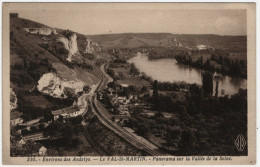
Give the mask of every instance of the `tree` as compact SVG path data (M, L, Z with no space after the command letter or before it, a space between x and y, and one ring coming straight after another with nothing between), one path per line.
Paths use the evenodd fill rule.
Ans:
M113 69L109 68L107 70L107 74L109 74L114 80L115 74L115 73Z
M153 102L155 110L159 109L159 99L158 86L158 82L156 79L153 84Z
M181 128L176 126L174 127L167 127L166 134L166 141L169 146L172 146L175 140L179 138L181 134Z
M38 125L38 129L41 130L43 130L45 127L46 126L42 123Z
M130 74L135 75L139 75L140 73L140 72L133 63L131 63L130 72Z
M24 156L33 155L33 153L38 153L39 150L38 149L40 148L40 144L35 143L34 141L29 140L27 141L26 142L22 147L23 151L24 150L23 154L24 152Z
M141 91L141 93L146 93L148 90L147 86L142 86Z
M86 93L88 93L91 89L89 85L87 85L83 87L83 91Z
M44 115L44 121L49 122L47 121L52 121L53 120L53 116L50 111L47 111Z
M131 93L132 92L133 94L133 92L137 92L138 88L136 86L132 85L128 86L128 87Z
M213 75L209 72L204 72L203 75L202 81L204 93L205 96L211 96L213 92Z
M203 65L203 57L201 55L200 60L200 67L204 66Z
M56 138L60 138L71 139L71 138L73 135L73 126L72 124L68 122L64 123L62 122L56 121L52 123L47 127L46 127L43 134L47 137L47 136L51 138L50 139Z
M81 134L79 133L83 131L83 126L80 124L76 125L73 127L73 130L76 136L78 137L79 134Z
M50 137L50 139L57 138L55 137L60 137L61 135L61 130L60 132L61 124L61 123L57 121L52 123L47 127L46 128L43 133L44 136L46 137Z
M192 115L196 114L201 111L203 98L203 91L201 87L200 87L196 84L191 84L189 88L189 93L187 97L189 98L187 98L188 110L189 114L193 114Z
M210 60L208 58L204 66L206 70L210 70L211 68Z
M196 153L196 150L197 152L199 146L197 138L196 138L194 130L190 128L186 128L182 133L182 137L179 144L180 150L183 154L187 155L191 155L195 153Z
M37 127L35 126L31 126L30 129L32 132L36 132L37 131Z
M191 84L189 88L189 90L191 97L196 98L200 98L202 96L203 90L201 90L201 88L196 84Z
M148 125L145 123L140 123L138 127L137 128L136 133L140 135L145 137L149 137L150 130Z

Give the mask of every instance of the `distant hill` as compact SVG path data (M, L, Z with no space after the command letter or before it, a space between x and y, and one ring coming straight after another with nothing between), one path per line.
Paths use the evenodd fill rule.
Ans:
M247 36L230 36L210 35L212 34L206 35L181 34L159 33L125 33L123 34L115 34L93 35L88 36L96 41L104 48L125 48L148 47L153 47L157 46L168 47L176 47L176 45L187 48L196 48L197 45L205 45L219 49L222 49L234 52L246 52L247 46Z

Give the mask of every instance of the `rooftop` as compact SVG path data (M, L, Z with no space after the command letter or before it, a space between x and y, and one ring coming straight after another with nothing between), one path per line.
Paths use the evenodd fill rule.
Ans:
M52 111L52 115L57 116L55 115L60 115L60 114L64 113L63 109L58 110Z
M78 107L76 106L71 106L73 107L64 108L63 111L68 114L70 113L77 112L78 111Z
M65 108L58 110L52 111L52 115L56 116L57 115L66 114L64 113L68 114L76 112L79 110L77 106L72 106L70 107Z

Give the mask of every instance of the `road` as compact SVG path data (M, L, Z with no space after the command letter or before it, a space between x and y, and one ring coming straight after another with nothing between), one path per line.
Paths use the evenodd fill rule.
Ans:
M165 155L167 154L161 152L153 146L151 146L146 143L141 141L135 136L133 134L126 130L122 127L118 125L110 119L110 113L100 104L99 103L96 96L96 92L100 91L101 90L105 87L106 87L107 83L112 81L110 77L105 73L104 68L104 64L103 64L100 69L101 79L99 83L93 87L92 87L91 91L87 94L83 94L78 100L78 104L83 110L83 108L87 108L87 104L89 104L92 108L93 113L97 116L101 123L117 134L131 144L136 147L145 151L149 154L155 156L160 156Z

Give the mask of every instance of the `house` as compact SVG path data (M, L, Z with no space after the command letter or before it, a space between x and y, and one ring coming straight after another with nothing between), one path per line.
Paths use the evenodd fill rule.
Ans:
M61 117L64 118L76 117L83 114L83 112L79 110L77 106L72 106L70 107L65 108L58 110L52 111L52 114L54 118L54 122L55 121Z
M29 121L25 123L24 124L28 127L32 126L39 123L44 117L37 117L39 118L35 119Z
M124 103L126 101L126 97L120 96L117 98L119 102Z
M16 111L17 112L11 112L11 116L10 114L11 120L11 125L14 126L19 125L17 124L22 124L23 123L23 119L19 117L23 114L21 113L20 113Z
M55 121L60 118L60 115L64 113L62 109L58 110L52 111L52 114L54 118L54 122Z
M71 106L73 107L64 108L63 111L70 117L77 117L79 114L80 116L79 111L79 110L77 106Z
M43 140L48 138L49 137L45 137L43 134L43 132L39 132L35 133L22 136L22 138L24 141L31 140L33 141L38 140Z
M25 144L26 142L23 138L18 142L18 146L21 146Z
M123 83L119 84L123 87L128 87L130 85L126 84L121 84Z
M118 124L125 125L129 120L129 118L125 115L116 115L112 118L112 122L113 121L116 123L120 123Z
M116 94L116 91L114 89L110 88L107 89L107 90L110 95Z
M46 156L47 154L47 148L43 146L39 149L39 156Z
M24 121L23 120L22 118L19 118L11 120L11 125L15 126L16 125L20 124Z
M199 45L196 46L198 50L206 50L207 48L207 46L205 45L201 45L203 44Z

